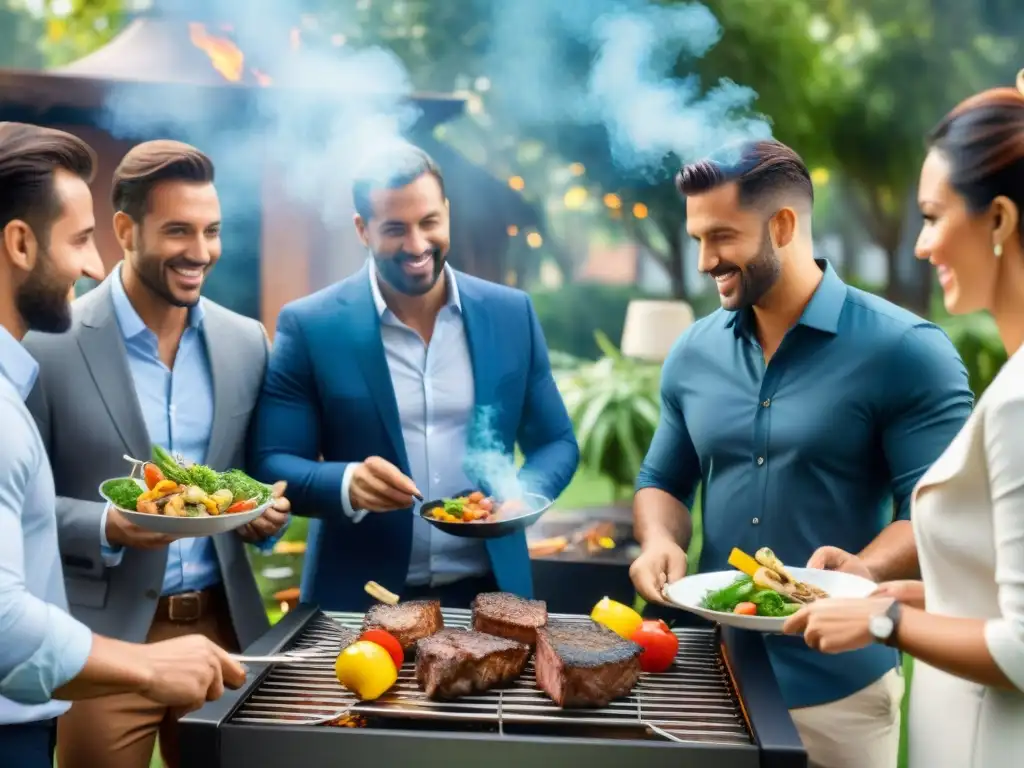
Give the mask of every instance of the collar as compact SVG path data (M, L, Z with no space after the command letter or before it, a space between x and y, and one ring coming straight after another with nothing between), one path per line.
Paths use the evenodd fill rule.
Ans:
M115 315L122 333L126 340L131 339L149 330L135 309L125 291L122 279L120 262L110 276L112 298ZM188 319L188 326L197 330L201 325L205 314L201 302L189 308Z
M385 312L389 311L379 287L378 275L373 258L369 257L367 262L371 293L375 307L379 316L383 318ZM461 299L454 272L447 261L442 269L448 286L448 299L446 304L461 312L462 308Z
M826 259L814 259L823 273L823 277L805 308L797 323L827 333L835 335L838 331L838 325L847 295L847 287ZM732 327L737 336L746 333L751 327L751 310L747 308L733 313L727 322L725 327Z
M27 398L33 387L37 377L39 368L38 363L18 340L4 327L0 325L0 376L8 380L23 400Z

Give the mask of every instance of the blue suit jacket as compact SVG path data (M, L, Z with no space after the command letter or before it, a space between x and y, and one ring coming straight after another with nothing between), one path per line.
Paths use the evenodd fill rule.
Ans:
M366 267L352 277L282 308L253 429L253 465L263 481L286 480L294 514L312 517L301 589L303 601L314 602L329 610L365 610L373 601L362 589L372 579L400 593L405 582L411 552L413 516L408 510L368 515L356 525L341 510L341 481L346 465L377 454L409 473L398 410L380 332L380 321L372 297ZM555 499L569 483L578 466L579 452L572 426L551 371L547 349L532 303L526 293L456 272L473 369L476 407L487 406L494 416L490 425L510 455L517 441L527 460L520 474L529 489ZM526 597L532 596L532 579L525 534L521 532L486 544L499 588Z

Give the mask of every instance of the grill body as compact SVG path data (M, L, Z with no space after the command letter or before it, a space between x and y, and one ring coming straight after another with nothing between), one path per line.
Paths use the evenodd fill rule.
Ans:
M666 767L713 766L717 768L805 768L806 755L779 692L759 634L716 629L703 624L673 628L681 643L674 668L663 674L644 674L632 695L605 708L561 710L534 686L532 660L515 686L449 702L429 701L418 688L408 660L392 690L375 702L358 702L335 682L331 657L292 665L253 668L247 685L181 720L183 765L250 768L298 765L308 768L344 765L348 768L425 765L505 767L581 763L593 768L630 765L630 761L653 758ZM332 642L361 627L362 613L323 613L311 606L299 606L247 651L255 655ZM469 626L469 611L444 609L445 626ZM560 621L589 621L589 617L551 614Z

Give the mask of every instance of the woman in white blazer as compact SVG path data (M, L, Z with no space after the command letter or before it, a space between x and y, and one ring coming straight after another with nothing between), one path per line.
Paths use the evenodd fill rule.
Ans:
M992 89L967 99L946 116L929 137L929 151L921 172L918 197L924 221L915 254L935 266L947 309L956 315L983 310L993 315L1009 359L977 404L966 426L919 482L913 494L912 518L922 581L881 583L874 597L858 600L829 599L812 604L789 619L784 631L804 634L807 644L826 653L839 653L883 641L917 658L910 696L909 751L911 768L1010 768L1024 763L1024 377L1024 69L1013 88ZM856 556L838 552L842 570L864 571Z

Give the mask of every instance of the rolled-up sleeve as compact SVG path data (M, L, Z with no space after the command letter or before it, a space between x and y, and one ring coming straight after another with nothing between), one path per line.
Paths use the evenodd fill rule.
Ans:
M953 343L941 329L931 324L921 324L908 329L885 361L886 375L880 378L884 391L880 393L880 401L888 404L882 437L883 452L890 472L896 520L909 520L912 492L919 479L947 448L969 418L974 402L966 369Z
M1020 690L1024 690L1024 391L1020 390L1018 378L1017 392L1002 396L992 403L986 403L983 428L993 517L996 569L995 573L1001 617L987 622L985 629L986 642L993 659L1009 680Z
M679 388L685 372L683 356L686 339L685 334L676 344L663 365L661 380L661 406L658 424L653 438L640 470L636 485L637 491L647 488L656 488L674 496L688 509L692 508L701 478L700 462L686 425Z
M38 453L32 449L38 441L28 422L27 416L0 399L0 416L4 424L4 439L0 441L0 639L0 694L22 704L41 704L50 700L54 691L79 674L84 667L92 646L92 632L64 611L29 592L25 580L25 527L38 523L25 517L30 514L55 514L54 510L30 510L26 508L30 483L35 482L39 463L45 459L40 445ZM47 577L61 579L55 551L53 560L59 571Z

